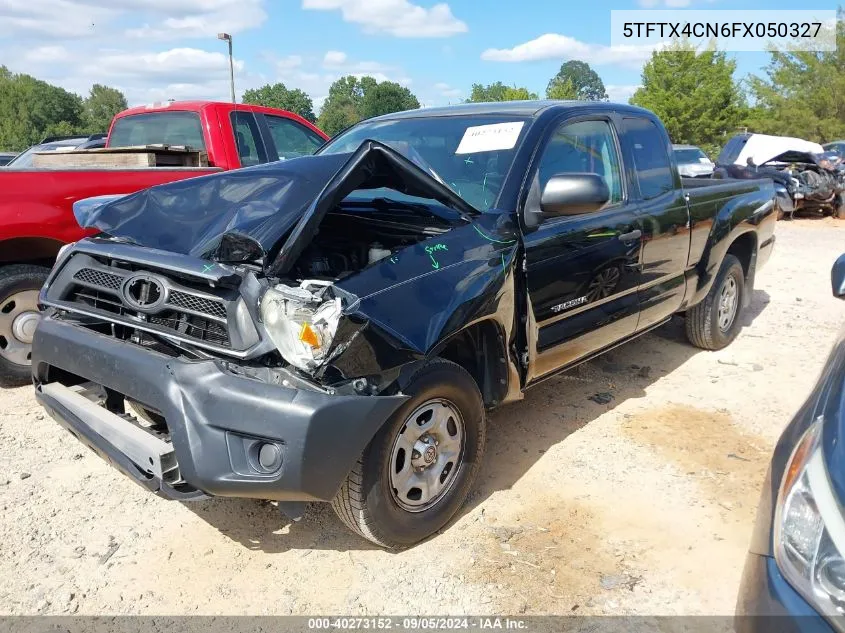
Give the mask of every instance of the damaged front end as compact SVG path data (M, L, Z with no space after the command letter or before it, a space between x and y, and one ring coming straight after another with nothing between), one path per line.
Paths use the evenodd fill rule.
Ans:
M500 215L483 216L427 170L384 144L366 140L353 155L307 157L269 166L168 185L100 204L82 203L75 210L82 225L104 231L101 236L81 242L53 273L42 296L43 305L57 309L60 318L81 317L86 327L175 356L227 359L227 367L242 375L279 384L294 375L330 392L376 395L401 392L401 371L428 357L445 338L479 317L496 316L507 339L514 337L512 295L506 313L498 315L497 298L512 293L512 267L517 254L517 228ZM376 196L348 200L350 193L377 189L404 194L431 204Z
M268 335L284 359L298 369L313 372L326 361L344 309L342 293L328 281L307 280L295 287L279 284L268 289L261 298L260 314Z
M165 496L187 499L203 495L251 497L291 502L332 499L357 459L380 428L408 399L403 389L418 367L446 349L446 359L471 359L483 374L482 396L489 405L520 397L516 317L518 228L509 214L481 214L427 172L388 147L368 140L352 155L304 158L165 186L102 204L77 207L83 225L103 232L66 250L44 286L40 300L46 310L33 343L33 376L38 400L62 426L144 486ZM372 189L399 192L425 201L392 200ZM363 189L364 199L347 196Z

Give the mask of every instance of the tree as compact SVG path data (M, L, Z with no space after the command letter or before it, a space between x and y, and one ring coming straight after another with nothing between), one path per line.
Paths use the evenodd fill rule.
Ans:
M128 108L127 100L120 90L98 84L94 84L90 91L88 98L84 101L84 124L87 131L91 133L104 133L108 131L112 120L116 114Z
M408 88L394 82L382 81L365 90L361 101L360 110L363 118L367 118L400 111L420 108L419 100L412 94Z
M302 89L289 89L282 83L266 84L259 88L245 91L243 97L243 103L252 104L281 109L295 113L313 123L317 120L313 110L313 101Z
M699 145L709 154L715 153L729 135L735 131L746 116L747 108L742 90L732 77L737 63L727 59L725 53L710 49L699 52L680 42L676 42L665 49L654 52L642 70L642 85L631 98L631 103L652 110L661 118L673 142Z
M527 88L514 86L512 87L505 85L501 81L485 86L481 84L473 84L471 90L471 95L467 102L496 102L537 99L538 95L529 91Z
M68 133L78 133L83 127L83 101L79 96L28 75L11 73L4 67L0 67L0 147L7 150L20 151L42 140L46 135L59 132Z
M548 98L561 99L574 99L594 101L607 101L608 97L604 84L598 74L585 62L577 60L571 60L562 64L559 71L549 82L546 93ZM564 96L566 97L552 96L562 94L569 95L570 91L565 84L570 84L574 90L576 97Z
M332 136L363 119L388 113L421 107L418 100L409 90L393 82L386 81L380 83L370 75L359 78L353 76L346 76L335 81L329 89L329 94L323 105L317 124L323 131Z
M837 50L812 52L788 49L771 51L771 59L765 71L765 77L751 76L750 81L750 91L755 101L746 123L753 131L781 135L794 136L822 143L845 138L845 102L841 99L845 88L845 24L840 13L836 31Z
M580 97L578 91L570 77L561 81L557 81L548 87L546 95L548 99L561 100L578 100Z

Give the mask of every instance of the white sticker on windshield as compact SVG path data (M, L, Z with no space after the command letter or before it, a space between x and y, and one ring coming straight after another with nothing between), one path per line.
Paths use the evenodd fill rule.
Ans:
M512 149L515 145L525 122L511 122L468 127L455 153L460 154L466 154L501 150Z

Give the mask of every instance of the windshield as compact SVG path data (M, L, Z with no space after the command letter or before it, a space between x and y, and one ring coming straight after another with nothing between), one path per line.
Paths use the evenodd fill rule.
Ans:
M447 185L476 209L487 211L495 204L507 173L512 163L519 141L527 127L526 120L518 117L489 116L425 117L364 122L333 138L319 153L324 154L353 153L365 139L379 141L391 147ZM354 197L368 196L412 199L397 192L380 190L365 193L355 192Z
M108 146L113 148L138 146L161 145L186 146L196 150L204 150L205 146L201 123L198 115L194 112L174 111L132 115L120 118L114 123L109 137Z
M64 151L71 151L77 148L79 144L85 142L86 138L77 138L32 146L17 156L8 163L6 167L25 168L33 167L34 162L34 154L41 152Z
M682 149L675 149L674 154L678 163L683 164L702 163L709 162L709 159L701 149L697 148L686 148Z

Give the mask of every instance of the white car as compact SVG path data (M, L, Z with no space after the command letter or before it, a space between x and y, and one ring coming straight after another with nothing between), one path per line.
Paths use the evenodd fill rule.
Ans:
M673 150L679 173L682 177L703 178L710 177L714 171L714 164L699 147L691 145L673 145Z

